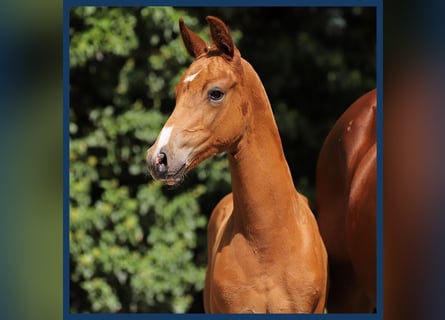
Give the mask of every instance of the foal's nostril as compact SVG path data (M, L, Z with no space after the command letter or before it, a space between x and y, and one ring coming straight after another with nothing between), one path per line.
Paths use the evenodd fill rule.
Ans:
M156 157L155 162L155 167L157 172L161 174L165 173L167 170L167 157L165 153L164 152L160 152Z

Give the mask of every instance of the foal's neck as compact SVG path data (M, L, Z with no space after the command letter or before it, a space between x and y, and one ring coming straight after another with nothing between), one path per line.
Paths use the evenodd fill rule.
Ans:
M296 193L292 178L283 150L280 137L266 93L258 77L255 72L254 77L258 81L258 86L252 89L251 119L246 131L235 147L234 151L229 156L234 204L234 228L245 236L261 242L264 237L279 237L285 235L286 231L294 232L298 215L299 197Z

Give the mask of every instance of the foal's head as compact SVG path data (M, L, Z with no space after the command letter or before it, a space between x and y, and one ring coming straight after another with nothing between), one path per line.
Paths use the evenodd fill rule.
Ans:
M226 26L222 21L214 17L207 17L213 44L209 46L180 20L180 31L185 46L189 54L195 59L176 86L175 90L176 100L176 105L172 114L165 124L152 148L148 149L146 158L150 172L153 177L171 185L180 181L186 172L207 158L223 151L229 151L242 135L245 129L249 106L247 93L244 85L243 64L239 51L235 46Z

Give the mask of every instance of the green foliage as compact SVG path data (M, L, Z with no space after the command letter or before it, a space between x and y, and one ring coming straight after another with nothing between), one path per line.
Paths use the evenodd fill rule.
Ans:
M104 54L111 53L120 56L125 56L138 45L137 39L134 33L134 28L136 21L136 17L130 13L123 9L114 8L109 10L104 8L88 7L80 7L73 9L75 17L82 18L86 29L82 32L78 33L72 32L70 48L70 66L75 66L82 65L89 59L95 57L100 60Z
M150 179L145 165L145 152L154 141L175 104L173 88L190 62L178 33L178 20L181 16L190 27L204 38L208 40L208 29L205 24L205 16L209 14L219 16L228 23L243 57L252 64L262 79L274 110L288 161L298 189L313 200L315 167L318 151L329 129L341 113L352 101L375 85L375 12L370 8L182 8L160 7L138 8L76 7L70 11L70 182L70 307L72 312L199 312L203 310L201 299L206 261L206 224L211 210L230 189L230 178L226 156L219 155L195 168L179 188L169 189Z
M173 21L177 21L181 13L171 8L102 8L80 7L71 10L70 66L71 70L70 113L70 305L72 312L186 312L203 286L205 270L205 258L197 258L195 251L205 251L205 242L197 238L204 232L208 216L201 211L199 198L209 190L200 181L208 180L210 172L215 172L210 162L199 172L197 182L176 190L165 189L159 183L148 179L145 162L145 151L154 141L166 119L167 112L160 109L173 105L172 90L181 72L189 62ZM226 162L219 161L217 169L226 184L225 191L230 189ZM187 22L192 25L197 23L187 17Z

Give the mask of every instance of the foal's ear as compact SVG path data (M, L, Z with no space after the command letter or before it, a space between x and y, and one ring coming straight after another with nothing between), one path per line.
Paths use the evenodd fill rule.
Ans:
M186 49L190 56L194 58L196 58L202 54L207 51L207 46L204 40L203 40L186 26L182 18L179 21L179 26L182 39Z
M211 37L213 41L216 46L222 53L226 55L231 59L233 58L234 54L234 44L232 38L226 25L220 19L213 16L207 16L207 21L210 28Z

